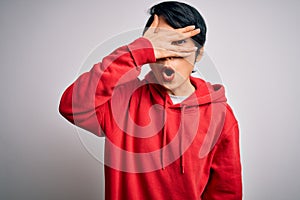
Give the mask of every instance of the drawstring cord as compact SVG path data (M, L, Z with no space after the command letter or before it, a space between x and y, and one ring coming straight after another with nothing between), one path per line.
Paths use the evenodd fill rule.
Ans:
M185 105L183 105L181 112L181 131L180 135L181 133L180 144L180 162L181 172L183 175L185 171L184 170L184 159L183 152L184 136L184 119Z
M166 124L164 124L163 129L162 137L163 137L162 143L161 154L161 163L163 171L165 169L164 162L164 148L166 144ZM165 123L166 121L166 104L167 98L165 98L164 105L164 116L163 118Z
M184 136L184 114L186 105L184 105L182 106L181 115L181 123L180 127L181 127L180 133L179 133L181 138L180 139L180 146L179 144L180 152L180 163L181 173L183 174L185 173L184 168L184 158L183 154ZM163 138L162 139L161 157L161 162L162 170L166 169L165 168L164 163L164 148L166 144L166 136L167 138L166 131L166 127L164 124L162 135ZM164 115L164 121L167 121L165 120L166 116L166 107L165 109L166 103L166 99L165 97L164 108L165 108Z

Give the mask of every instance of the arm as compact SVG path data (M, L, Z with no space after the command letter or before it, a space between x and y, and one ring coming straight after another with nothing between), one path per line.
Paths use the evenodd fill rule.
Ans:
M62 115L68 120L74 124L94 133L97 135L102 135L100 126L104 116L106 103L110 100L115 87L121 77L129 72L130 72L130 76L126 78L126 82L137 80L137 77L140 71L140 66L144 64L154 62L160 58L176 56L183 57L187 56L196 51L195 47L183 47L172 45L172 41L176 41L182 39L191 37L201 32L193 26L173 30L156 31L159 20L157 15L151 25L150 29L146 31L143 37L138 39L127 46L121 47L108 56L104 58L102 62L94 65L94 67L88 72L80 76L64 93L61 99L59 110Z
M136 80L140 72L140 66L147 63L155 62L154 52L151 43L146 38L139 38L130 44L119 48L103 59L102 62L95 64L90 71L81 75L74 83L69 86L63 94L60 102L59 111L67 120L76 125L92 132L97 135L102 135L100 126L104 114L105 106L104 106L110 99L114 89L120 78L131 70L130 76L126 81L131 81Z
M209 181L202 197L203 200L242 200L242 189L241 166L240 162L239 139L239 132L238 125L236 122L226 133L219 143L216 147L214 157L212 163Z

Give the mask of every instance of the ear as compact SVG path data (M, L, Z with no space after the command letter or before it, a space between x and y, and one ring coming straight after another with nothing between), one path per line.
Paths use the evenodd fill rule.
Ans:
M197 56L196 54L196 62L199 62L203 56L204 52L204 46L202 46L199 51L198 54Z

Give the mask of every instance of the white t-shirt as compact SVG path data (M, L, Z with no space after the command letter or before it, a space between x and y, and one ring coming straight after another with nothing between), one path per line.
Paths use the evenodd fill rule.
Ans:
M188 96L177 96L169 94L170 97L173 103L173 104L177 104L180 103L185 100Z

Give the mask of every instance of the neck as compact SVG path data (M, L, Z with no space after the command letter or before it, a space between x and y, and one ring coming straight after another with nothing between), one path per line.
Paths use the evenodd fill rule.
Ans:
M171 90L168 90L168 93L176 96L189 96L195 91L195 87L192 84L188 78L187 81L186 81L181 85L180 86L175 88Z

